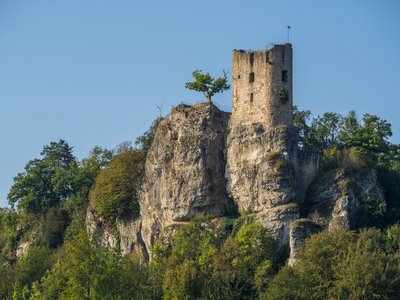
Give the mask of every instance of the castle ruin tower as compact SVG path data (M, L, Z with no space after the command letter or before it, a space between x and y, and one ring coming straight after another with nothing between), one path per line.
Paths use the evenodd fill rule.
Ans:
M290 224L299 218L299 209L297 203L297 176L295 171L296 145L294 141L292 116L293 112L292 89L292 44L276 45L269 50L249 51L233 50L232 59L232 112L226 150L227 162L225 174L229 196L234 200L241 214L251 213L255 215L256 219L270 229L282 246L289 242L289 234Z
M232 111L231 126L244 126L256 123L262 123L266 129L280 125L292 125L293 102L292 99L292 44L275 45L269 50L246 51L242 50L233 50L232 57Z

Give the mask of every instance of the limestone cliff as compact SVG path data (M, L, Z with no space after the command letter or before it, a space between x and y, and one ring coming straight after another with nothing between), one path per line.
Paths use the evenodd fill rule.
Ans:
M383 194L377 183L375 172L354 174L338 169L319 173L318 156L298 150L296 132L292 127L282 125L266 128L260 123L232 126L229 114L208 103L200 103L192 106L179 105L172 109L170 115L161 121L156 131L153 143L147 155L144 178L139 198L140 208L140 218L122 221L110 226L89 209L87 215L87 222L89 231L99 244L108 247L120 247L124 255L134 251L148 258L156 241L166 241L180 226L199 214L204 214L216 218L237 213L254 215L256 219L269 229L276 238L280 247L291 244L291 262L295 262L295 256L306 237L324 228L354 228L360 217L360 206L365 196L384 205Z
M228 162L226 172L228 191L237 204L240 213L250 212L255 213L256 218L269 228L276 237L281 245L287 243L289 239L289 228L291 223L299 218L299 210L296 202L297 180L295 167L290 160L291 155L294 151L295 140L291 129L282 125L265 130L262 123L244 126L238 126L231 128L228 138L227 147Z
M313 221L329 228L335 228L350 229L358 227L362 221L362 204L369 202L375 206L386 206L383 192L377 183L377 177L375 171L361 172L352 172L342 169L336 169L325 172L322 172L320 176L314 181L310 187L303 210L306 215Z
M142 256L146 259L148 259L148 255L147 250L141 236L141 219L118 220L115 224L110 224L94 212L94 210L89 207L86 216L86 224L89 235L94 238L98 245L108 248L119 248L122 255L126 255L132 252L134 252Z
M318 232L322 230L322 226L306 218L301 219L297 220L291 224L290 229L290 256L288 261L289 265L293 265L296 261L296 256L304 242L305 239Z
M142 219L142 235L149 250L165 228L171 225L187 221L199 214L204 214L216 217L226 215L233 207L232 202L228 197L225 187L225 147L228 124L230 114L219 110L216 106L208 103L200 103L192 106L184 105L179 105L173 109L170 115L160 123L151 148L147 157L144 180L140 201L140 208Z
M342 229L346 230L353 229L363 226L364 218L367 217L365 209L365 203L375 208L379 207L384 209L386 205L383 192L377 182L377 177L375 171L348 170L339 168L325 171L321 171L308 189L306 198L301 210L301 214L304 218L292 224L290 231L290 246L291 250L289 262L291 264L295 263L295 257L304 241L309 236L325 228L332 229Z

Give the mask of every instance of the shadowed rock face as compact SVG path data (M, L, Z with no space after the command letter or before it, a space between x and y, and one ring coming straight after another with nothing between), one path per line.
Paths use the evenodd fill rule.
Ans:
M141 214L143 220L142 225L142 234L147 246L151 247L165 227L174 224L187 221L199 214L204 214L216 217L226 215L233 206L226 192L225 167L225 158L224 154L228 124L230 114L222 111L210 103L200 103L192 106L180 105L174 108L169 116L161 122L157 130L153 144L147 156L144 181L140 198Z
M385 205L385 201L383 192L377 183L376 173L373 170L366 174L358 173L350 173L342 169L336 169L324 173L315 180L310 187L303 210L303 214L308 216L312 220L329 228L339 228L347 230L357 227L360 220L360 214L361 204L366 196L376 202Z
M299 219L291 224L290 229L290 255L288 263L292 266L296 261L296 256L304 242L305 239L318 232L322 230L322 226L319 225L308 219Z
M291 225L290 232L290 253L289 264L293 265L296 261L296 256L305 239L323 229L341 229L345 230L354 229L358 227L362 221L362 203L370 201L374 202L377 207L384 207L386 205L383 192L377 183L377 179L375 171L370 171L366 173L357 171L350 172L343 169L335 169L321 173L314 181L309 188L305 202L301 209L301 214L306 218L298 220Z

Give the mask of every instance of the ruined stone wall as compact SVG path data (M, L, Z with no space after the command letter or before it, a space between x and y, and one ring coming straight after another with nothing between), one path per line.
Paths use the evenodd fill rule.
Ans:
M232 111L231 126L248 125L255 123L263 123L266 128L283 124L288 126L292 125L292 113L293 109L292 92L292 48L290 43L283 45L276 45L270 50L253 51L233 50L232 57ZM281 96L287 92L287 99Z

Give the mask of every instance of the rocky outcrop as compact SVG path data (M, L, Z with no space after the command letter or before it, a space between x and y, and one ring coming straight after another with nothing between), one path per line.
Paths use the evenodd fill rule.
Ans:
M290 202L295 198L296 184L296 180L293 168L288 161L290 149L287 147L291 144L287 139L287 127L282 126L266 132L261 124L256 124L251 126L232 128L228 137L227 148L228 163L226 172L228 193L234 198L238 205L240 212L252 211L256 212L279 205L283 205Z
M192 106L179 105L172 110L171 114L160 122L146 160L144 178L139 197L140 217L135 219L119 221L111 226L97 216L89 208L86 221L89 231L99 244L108 247L119 247L124 255L135 251L147 259L156 240L166 244L180 227L199 214L203 214L216 218L237 213L252 215L276 237L278 246L282 248L290 243L291 250L290 263L294 263L296 254L306 238L324 228L339 228L349 229L357 227L363 213L363 203L378 207L385 207L383 194L378 184L375 172L360 172L338 169L322 172L316 177L319 166L319 155L300 151L297 146L297 134L293 128L282 125L266 129L263 124L258 123L244 126L240 125L233 127L229 123L230 114L222 111L210 103L200 103Z
M267 208L260 212L256 214L256 219L267 228L269 229L271 233L275 236L277 242L277 246L281 249L289 243L290 226L294 222L299 219L299 206L294 203L283 205L279 205L275 207L271 208Z
M97 244L107 248L120 248L122 256L134 252L146 259L148 259L148 253L141 237L141 219L133 219L121 221L118 221L114 224L110 224L105 220L99 216L89 207L86 216L86 224L89 235L92 237Z
M290 227L290 244L289 242L290 250L290 255L289 259L288 264L292 266L296 261L296 256L304 242L305 239L318 232L322 230L322 226L308 219L299 219L292 223Z
M290 253L289 264L292 265L296 262L296 256L305 239L318 232L323 229L327 229L331 230L338 229L348 230L363 226L364 218L369 218L366 205L373 208L373 210L384 209L386 205L384 198L383 192L377 183L377 179L375 171L336 169L322 172L314 181L309 188L305 202L301 210L301 214L306 218L300 219L292 224L290 230Z
M280 245L287 244L289 240L289 229L291 222L299 218L299 210L296 204L297 180L295 167L290 159L295 151L295 136L292 129L282 125L267 130L262 124L254 124L249 126L238 126L231 129L228 137L227 148L228 163L226 172L227 182L227 190L238 206L240 213L254 212L257 219L271 230L278 239Z
M310 187L304 208L304 214L307 214L310 219L317 223L330 228L341 228L346 230L356 228L362 220L362 205L368 203L373 206L383 208L386 206L383 192L377 183L377 177L375 171L363 172L357 172L341 169L335 169L324 173L315 180Z
M165 228L171 225L187 221L199 214L204 214L216 217L228 214L234 207L226 192L225 169L225 146L229 118L230 114L219 110L216 106L208 103L200 103L192 106L184 105L179 105L173 109L170 115L160 123L146 161L144 181L140 198L140 208L142 219L142 235L149 250Z

